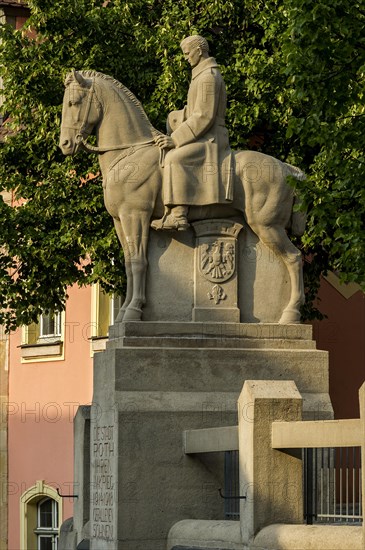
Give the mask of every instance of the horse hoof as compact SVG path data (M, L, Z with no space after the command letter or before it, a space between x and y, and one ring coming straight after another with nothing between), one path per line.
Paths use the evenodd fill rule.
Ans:
M140 321L142 317L142 309L132 307L128 307L125 312L123 319L124 322L129 321Z
M301 315L298 309L285 309L279 321L279 324L299 324L300 322Z

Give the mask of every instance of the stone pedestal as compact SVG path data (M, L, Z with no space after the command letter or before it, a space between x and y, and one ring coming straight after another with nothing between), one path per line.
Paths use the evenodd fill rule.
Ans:
M328 372L327 353L315 349L310 326L298 325L281 326L272 324L129 322L111 327L107 350L96 355L94 362L94 392L90 424L90 503L83 499L83 507L89 507L87 511L76 509L75 526L90 517L90 526L77 536L78 541L90 532L90 549L98 550L165 550L168 533L173 524L183 519L220 520L224 518L224 505L218 491L224 484L224 452L190 455L184 453L183 434L184 430L237 425L237 403L244 381L250 379L275 380L294 380L303 396L304 418L330 418L332 414L328 393Z
M278 258L266 247L259 242L255 234L246 226L233 236L224 230L226 222L230 224L231 228L240 227L239 219L236 220L213 220L208 223L216 224L215 235L201 236L202 227L195 223L193 225L198 233L192 228L185 232L163 232L151 231L149 237L146 304L143 310L143 321L162 321L191 322L194 316L194 321L222 321L256 323L277 323L289 300L290 292L290 283L287 271L282 261ZM209 281L204 274L200 274L195 258L200 258L201 265L202 254L196 248L196 239L200 248L205 243L209 245L208 256L212 253L211 247L214 242L233 243L237 248L235 266L236 272L228 281ZM213 289L216 285L221 287L228 298L219 298L219 288ZM237 304L233 305L235 301L235 285L237 285ZM223 251L223 255L227 260L227 252ZM211 293L212 299L208 298L207 293ZM215 295L219 303L215 304ZM204 307L209 310L204 313ZM197 281L198 287L193 286ZM227 311L223 314L225 307Z
M303 399L303 418L308 419L327 419L333 417L328 391L328 353L315 349L311 325L276 325L289 298L290 284L284 264L259 243L255 235L237 219L194 223L190 231L173 234L151 231L149 243L149 264L147 276L147 302L143 312L143 321L120 323L110 328L106 351L94 355L94 393L90 416L89 471L90 495L75 503L74 540L89 542L92 550L165 550L169 529L181 520L189 519L221 521L224 517L224 502L218 493L224 484L224 452L204 452L190 456L184 452L183 431L237 425L237 401L245 380L294 380ZM88 422L79 416L77 422L85 431L76 438L81 438L86 452ZM76 485L85 486L85 466L76 468ZM60 550L67 550L61 536ZM83 447L76 443L76 452Z

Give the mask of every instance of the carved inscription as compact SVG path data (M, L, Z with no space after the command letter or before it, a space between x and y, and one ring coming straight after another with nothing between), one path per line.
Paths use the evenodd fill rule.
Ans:
M114 425L105 425L93 427L93 457L94 469L93 484L92 537L109 540L114 540L114 514L115 492L114 464L116 451L115 444L115 429Z

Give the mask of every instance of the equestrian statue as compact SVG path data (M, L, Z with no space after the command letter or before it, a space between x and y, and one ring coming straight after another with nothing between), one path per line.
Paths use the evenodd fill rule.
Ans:
M300 307L304 301L304 294L301 253L288 238L287 229L296 236L304 233L305 215L292 209L297 198L286 179L291 176L299 180L305 177L299 169L265 154L248 150L235 152L231 150L225 120L227 98L224 82L215 59L209 56L208 43L202 36L194 35L182 40L181 47L185 58L192 67L192 77L186 105L182 110L170 112L167 122L167 135L162 134L152 126L141 104L128 88L111 77L95 71L73 71L66 76L60 142L61 151L66 155L74 155L81 147L98 155L103 181L105 207L114 220L115 229L124 252L127 281L126 299L115 322L141 320L146 297L147 248L150 230L175 232L189 230L189 222L208 219L226 218L239 218L249 226L261 242L276 254L285 264L290 279L290 299L283 312L279 324L300 323ZM86 140L93 132L96 136L97 146L90 145Z

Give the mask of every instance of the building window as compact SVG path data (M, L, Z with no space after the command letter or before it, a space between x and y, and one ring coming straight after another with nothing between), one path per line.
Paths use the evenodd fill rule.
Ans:
M56 313L54 314L41 314L39 321L39 336L38 340L41 341L47 340L58 339L61 337L61 313Z
M20 498L20 548L23 550L57 550L58 544L59 529L62 522L62 499L54 488L47 485L41 479L32 487L25 491Z
M92 287L92 319L93 333L91 337L92 343L92 352L104 350L106 342L108 336L109 326L114 324L115 320L124 301L124 297L115 295L111 296L105 293L98 283Z
M100 337L107 337L108 335L109 326L114 324L116 318L122 305L123 301L122 297L115 295L111 296L107 294L99 287L97 291L97 306L96 327L96 332L95 336Z
M56 501L50 498L46 498L37 503L37 527L34 532L37 536L37 550L57 550L58 536L58 505Z
M60 313L55 313L41 314L37 322L23 328L21 349L22 353L22 360L28 361L32 360L63 359L64 349L63 343L64 339L64 312Z
M110 300L110 325L114 324L120 310L122 306L124 298L120 296L114 295L113 295Z

